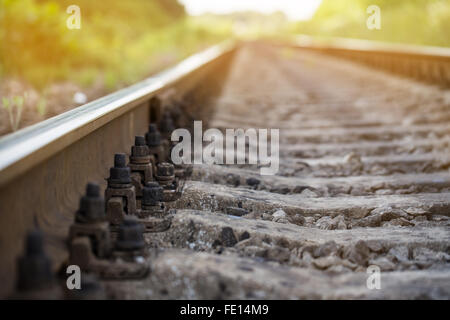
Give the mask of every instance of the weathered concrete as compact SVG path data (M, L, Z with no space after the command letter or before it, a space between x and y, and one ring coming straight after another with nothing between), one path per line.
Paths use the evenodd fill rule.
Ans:
M170 208L184 208L202 210L221 211L225 212L227 207L241 207L256 213L271 213L278 209L283 209L290 217L298 214L302 216L311 216L315 215L326 216L333 216L342 215L351 219L360 219L366 217L372 210L384 206L388 206L399 209L406 210L413 207L423 209L425 214L436 214L450 216L450 193L437 193L402 195L345 197L308 198L295 195L284 195L263 191L252 190L245 188L234 188L222 185L190 181L185 184L183 197L170 204Z
M302 268L295 268L274 264L261 262L253 259L204 253L193 253L189 251L170 251L163 252L152 261L151 266L152 273L149 278L143 281L110 282L105 284L112 292L113 298L126 299L292 299L445 299L450 295L450 270L432 272L424 271L390 272L382 274L381 290L369 290L366 285L367 274L363 272L338 275L329 275L319 271Z

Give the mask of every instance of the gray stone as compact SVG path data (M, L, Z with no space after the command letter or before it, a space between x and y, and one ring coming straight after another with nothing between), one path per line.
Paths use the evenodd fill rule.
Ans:
M272 221L280 223L287 223L290 221L288 221L286 213L282 210L278 210L272 214Z
M404 211L408 214L414 216L419 216L428 214L428 211L424 209L415 207L409 207L411 208L406 208Z
M334 254L338 251L338 247L335 241L329 241L321 245L313 251L313 254L315 258L318 258L328 256Z
M409 251L407 247L405 246L396 246L398 247L394 247L389 250L388 255L393 262L408 262L409 258Z
M244 231L239 237L239 241L242 241L250 238L250 234L246 231Z
M228 174L226 178L226 183L234 186L237 187L240 185L240 177L236 175L232 174Z
M296 215L290 216L288 218L289 222L290 222L297 225L302 226L305 224L306 220L303 216L299 214L294 214Z
M288 194L291 190L288 186L284 186L282 185L280 186L276 186L271 189L270 188L270 192L274 193L283 194Z
M360 227L376 227L380 226L382 219L382 215L378 213L379 214L371 214L371 215L364 218L356 221L355 223L354 221L354 225Z
M347 229L347 225L346 225L344 217L341 215L338 216L334 218L327 216L321 218L316 222L316 226L320 229L328 230L343 229Z
M353 271L342 264L337 264L339 265L333 265L326 269L326 273L331 275L335 275L345 273Z
M327 230L332 230L333 228L333 219L329 216L325 216L316 221L315 225L320 229Z
M396 266L395 264L385 257L378 257L380 258L374 259L369 261L369 265L374 265L378 266L381 270L382 271L391 271L395 270Z
M409 222L409 221L404 218L397 218L399 219L394 219L388 222L389 225L396 226L406 226L404 227L410 226L414 226L414 223Z
M248 211L242 208L236 207L227 207L226 210L226 212L228 215L241 216L248 214Z
M300 193L300 195L301 197L316 198L318 197L317 193L314 193L316 192L309 190L311 189L306 189L304 190Z
M366 243L362 240L359 240L355 245L351 245L345 248L344 247L344 252L343 254L344 258L345 258L359 265L364 266L367 264L368 259L370 252L370 250Z
M313 265L319 269L326 269L334 265L336 265L340 264L340 259L335 256L327 256L329 257L324 257L316 259L313 260Z
M228 227L223 227L222 229L221 236L223 245L227 247L232 247L238 242L232 228Z
M384 247L380 241L374 240L370 240L366 242L367 245L372 252L381 253L384 249Z
M246 180L246 181L249 186L253 186L255 187L259 185L260 184L260 180L253 177L251 177Z
M282 210L281 209L276 211L271 215L275 218L284 218L286 217L286 213Z
M346 225L344 217L342 215L335 217L333 220L334 229L343 230L347 229L347 225Z

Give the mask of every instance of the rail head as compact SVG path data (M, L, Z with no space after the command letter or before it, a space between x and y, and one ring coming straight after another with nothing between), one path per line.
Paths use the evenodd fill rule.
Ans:
M305 35L299 35L294 37L293 44L298 47L321 49L328 49L374 53L382 53L400 55L405 55L450 61L450 48L444 47L427 46L391 43L378 41L344 38L337 37L331 38L322 38Z
M328 55L335 56L346 59L385 71L405 77L414 79L417 81L424 82L444 88L450 88L450 48L390 43L369 40L365 40L342 38L324 38L302 35L294 36L288 45L292 48L311 50Z
M111 121L186 77L206 65L214 61L223 55L235 49L236 43L232 41L226 41L187 58L171 68L148 78L134 85L125 88L66 112L36 124L0 138L0 187L61 150Z

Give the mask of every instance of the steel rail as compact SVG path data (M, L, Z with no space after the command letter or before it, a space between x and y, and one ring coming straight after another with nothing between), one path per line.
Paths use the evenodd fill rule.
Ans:
M332 38L328 39L315 37L304 35L298 35L289 42L291 47L312 50L345 58L394 73L413 78L421 81L428 82L440 85L444 87L450 87L450 48L442 47L425 46L402 44L397 44L377 41L341 38Z
M447 62L450 57L450 48L431 46L425 46L406 44L391 43L379 41L344 38L337 37L328 39L320 38L304 35L298 35L294 40L295 45L302 47L318 48L323 49L337 49L359 51L374 53L381 52L397 54L406 54L439 59L441 58Z
M44 121L6 136L0 139L0 224L2 228L0 235L0 283L0 297L5 296L14 286L16 260L22 249L26 232L37 225L45 233L53 268L57 268L67 257L64 243L70 225L79 202L79 197L88 182L95 182L104 189L108 172L113 163L114 154L129 151L136 135L143 135L147 132L149 123L157 123L160 119L163 109L181 103L188 114L196 112L198 106L204 107L212 99L219 94L237 46L234 42L228 41L193 55L171 68L136 84ZM152 102L155 96L160 98L161 104Z
M8 135L0 139L0 186L2 186L27 170L76 141L128 111L135 106L180 80L187 77L196 70L204 66L233 49L235 45L231 40L209 48L199 53L192 55L175 66L154 76L148 78L136 84L113 93L74 109Z

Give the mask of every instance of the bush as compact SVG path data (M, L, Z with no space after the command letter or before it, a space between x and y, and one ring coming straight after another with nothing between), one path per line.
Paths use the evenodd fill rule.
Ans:
M57 3L51 2L39 4L32 0L0 0L0 18L2 25L0 35L0 50L2 55L1 68L3 74L25 79L37 86L42 87L54 80L63 77L66 69L70 64L70 57L76 50L76 43L73 37L65 26L65 17L60 13L61 9Z
M295 32L323 36L336 36L405 43L441 46L450 46L450 2L446 0L324 0L311 21L297 23L294 29ZM370 5L378 5L381 10L381 30L368 30L366 26L366 8Z
M98 78L102 79L108 91L137 81L160 67L160 59L178 60L206 45L220 40L229 35L222 31L217 32L210 26L197 25L189 18L185 17L184 8L175 0L117 0L105 2L101 1L81 0L75 1L81 10L81 29L69 30L66 26L66 21L69 16L65 9L74 2L70 0L0 0L0 18L2 22L0 29L0 49L3 56L0 65L0 71L5 76L17 77L28 82L38 89L43 89L55 81L69 80L83 86L89 86Z

